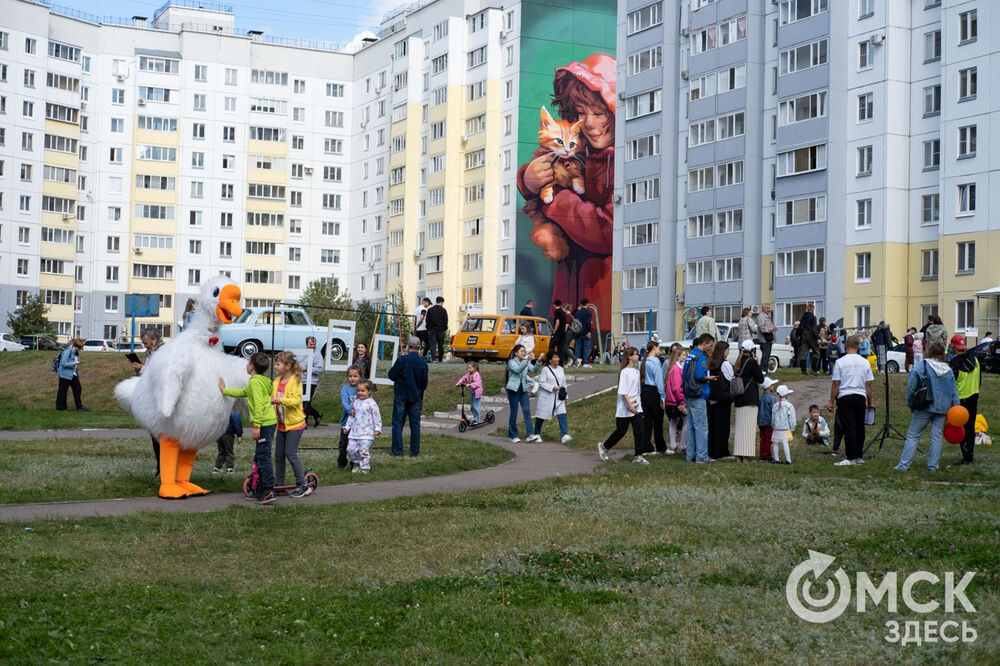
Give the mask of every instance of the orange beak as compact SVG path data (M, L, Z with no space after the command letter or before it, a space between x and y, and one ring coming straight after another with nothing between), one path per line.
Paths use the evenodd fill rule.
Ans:
M241 290L236 284L227 284L221 290L218 299L218 304L216 312L218 318L223 324L228 324L241 315L242 309L239 304L241 296Z

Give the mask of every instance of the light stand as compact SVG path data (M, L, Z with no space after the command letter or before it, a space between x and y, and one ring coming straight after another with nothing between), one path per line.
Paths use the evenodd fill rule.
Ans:
M880 452L886 439L897 439L905 441L905 436L890 423L890 417L889 400L890 396L888 367L887 364L887 351L885 345L879 345L876 352L881 366L884 379L885 399L884 410L885 414L884 423L864 448L863 457L872 458L877 454L865 455L877 440L879 442L878 449Z

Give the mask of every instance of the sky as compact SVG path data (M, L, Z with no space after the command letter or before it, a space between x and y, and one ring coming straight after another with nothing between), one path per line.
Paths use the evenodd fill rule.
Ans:
M360 35L366 31L376 32L380 18L386 12L402 4L405 0L284 0L278 3L268 0L221 0L220 4L232 6L237 28L263 30L267 35L333 42L345 45L358 40ZM53 0L53 3L100 16L130 17L136 15L152 18L153 14L167 0Z

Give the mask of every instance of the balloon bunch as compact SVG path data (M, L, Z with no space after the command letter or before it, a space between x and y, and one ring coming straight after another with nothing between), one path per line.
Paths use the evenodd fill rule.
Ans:
M969 412L965 407L957 405L950 408L946 416L947 423L944 429L944 437L946 441L953 444L957 444L963 441L965 437L965 426L969 420Z

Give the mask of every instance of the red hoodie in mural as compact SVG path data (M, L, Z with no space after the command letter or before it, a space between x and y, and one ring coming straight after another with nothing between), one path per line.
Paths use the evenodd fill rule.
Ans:
M522 165L518 173L518 188L525 200L524 212L534 222L532 240L543 249L546 258L557 263L551 298L577 304L584 298L597 305L606 322L610 321L611 303L613 206L614 180L614 145L598 151L589 147L583 152L585 193L581 196L568 189L560 190L550 204L543 204L537 193L531 192L525 185L523 176L529 164ZM594 54L582 62L574 62L556 70L556 80L571 75L601 97L613 115L615 111L615 59L603 54ZM538 149L532 159L546 154L546 150Z

